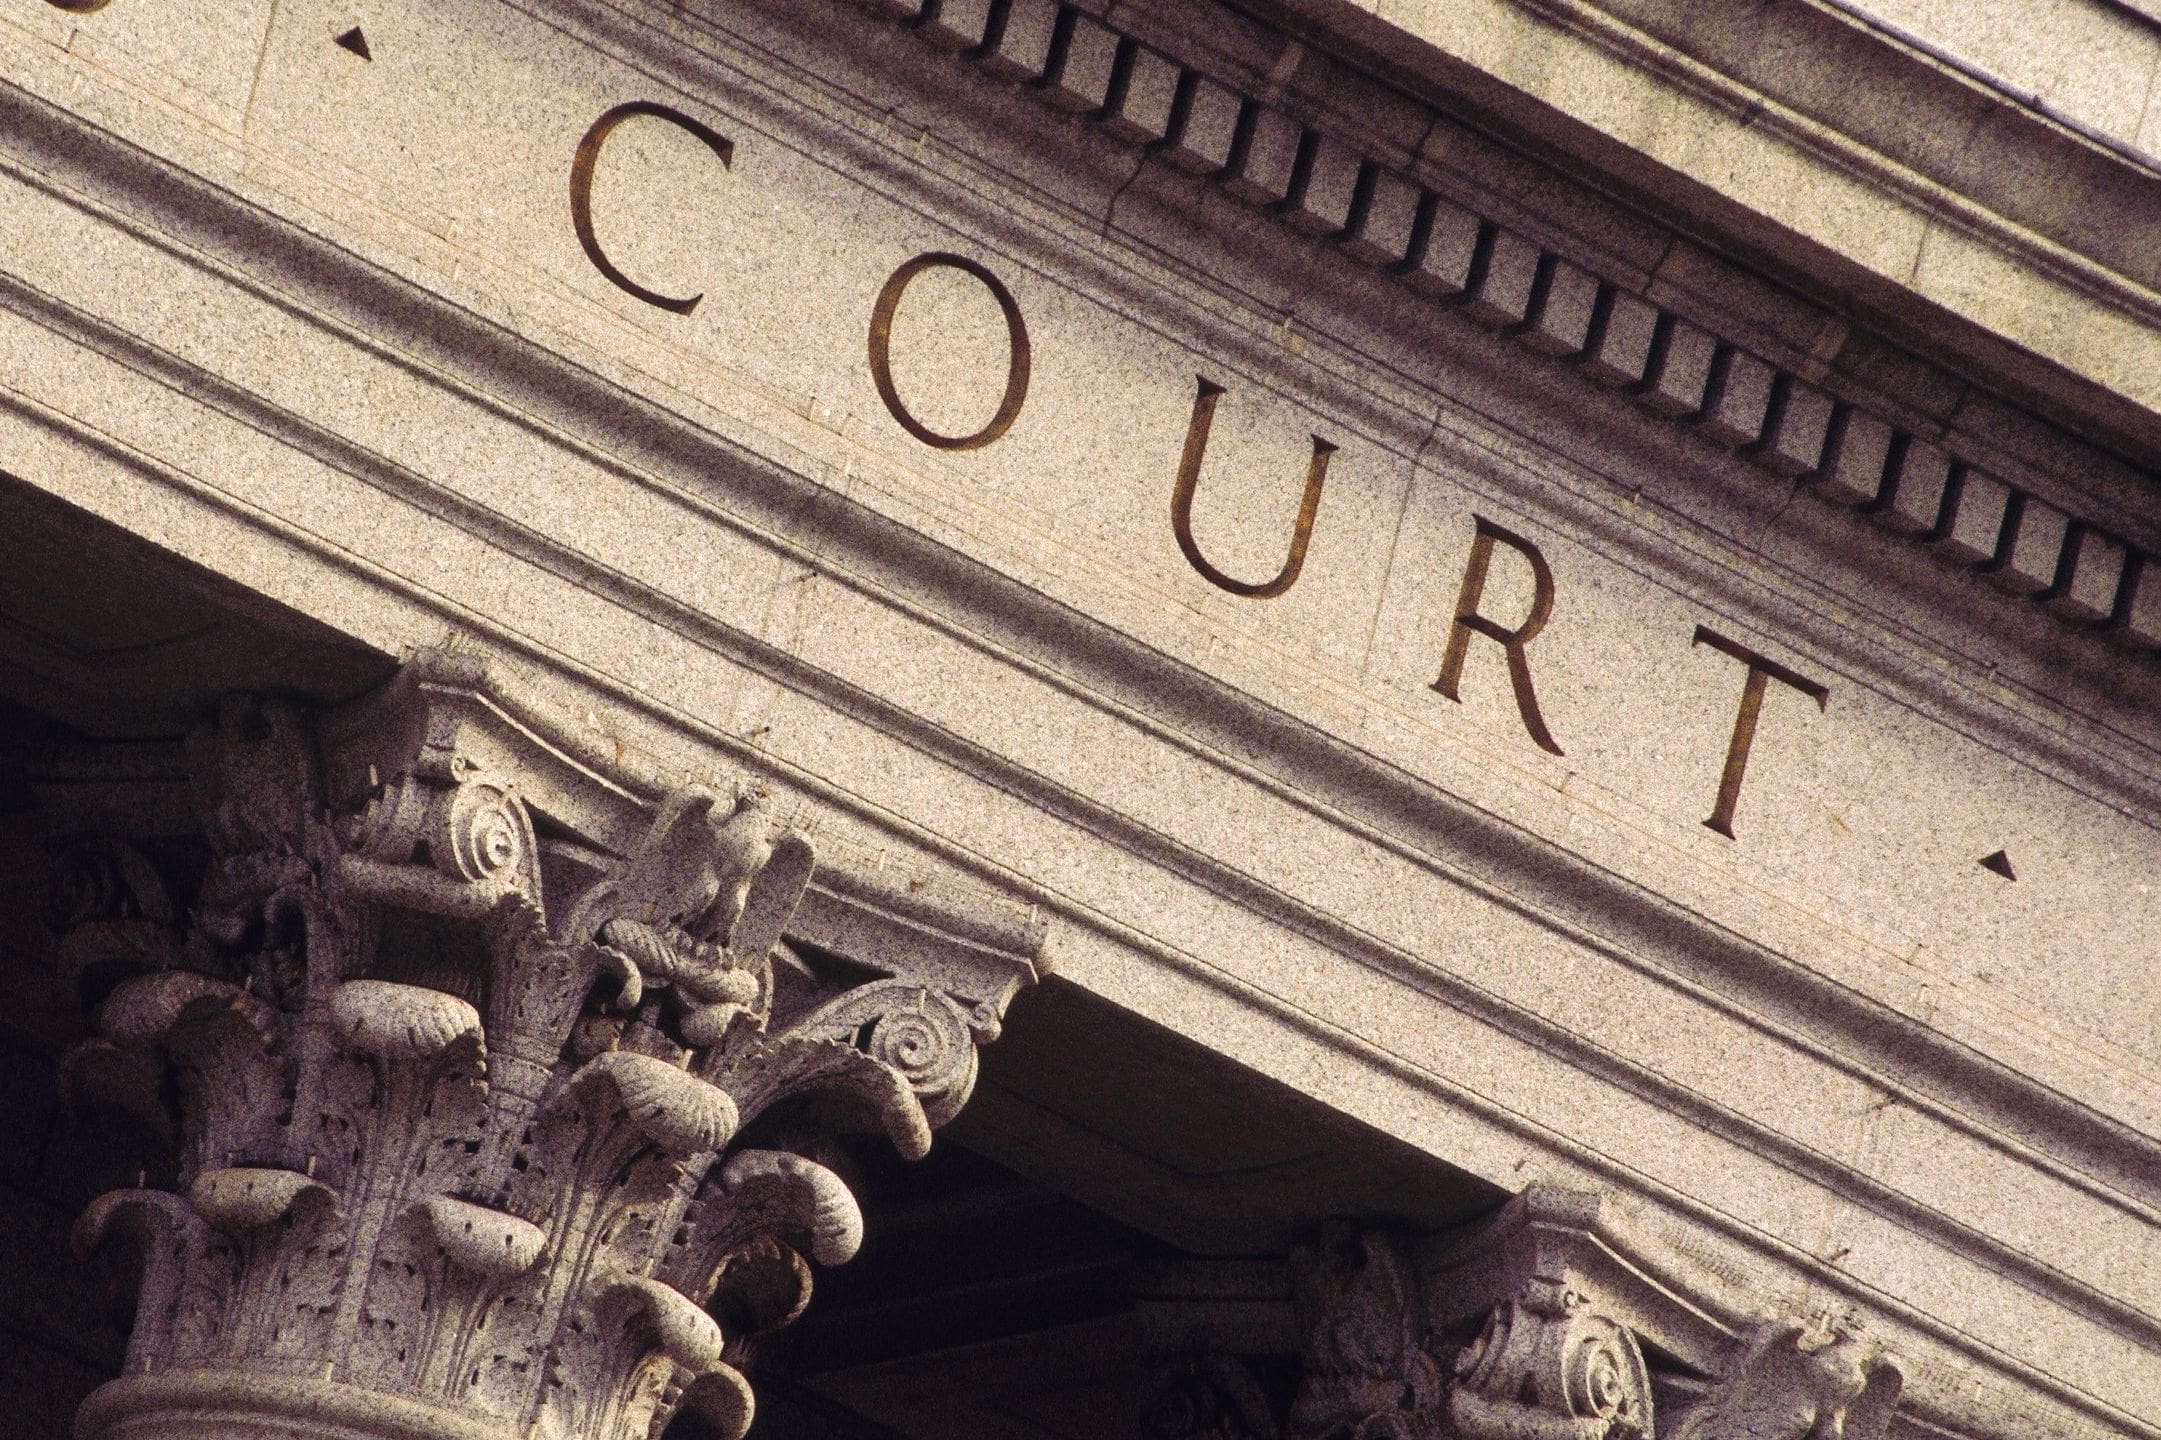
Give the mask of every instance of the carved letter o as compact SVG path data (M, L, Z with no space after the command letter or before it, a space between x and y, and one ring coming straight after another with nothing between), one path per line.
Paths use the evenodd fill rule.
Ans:
M869 362L874 383L888 411L910 435L933 447L951 450L978 449L997 440L1009 430L1024 404L1030 373L1030 350L1026 328L1017 303L1004 285L984 266L963 256L931 251L907 261L892 274L876 298L869 333ZM1007 326L1010 353L1007 382L996 413L981 430L966 436L945 436L930 430L909 413L894 387L889 352L892 323L901 297L911 280L924 270L941 266L959 270L983 282L999 305Z

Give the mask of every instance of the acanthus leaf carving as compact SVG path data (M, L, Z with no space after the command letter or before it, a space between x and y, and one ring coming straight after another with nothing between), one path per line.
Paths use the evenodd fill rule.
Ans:
M1904 1385L1904 1369L1849 1315L1768 1318L1736 1289L1732 1270L1692 1267L1687 1256L1637 1227L1630 1208L1610 1194L1536 1184L1484 1219L1419 1243L1415 1251L1388 1233L1337 1220L1291 1257L1293 1308L1302 1338L1303 1373L1284 1430L1294 1440L1735 1440L1885 1440ZM1655 1419L1650 1355L1658 1359L1664 1428Z
M626 1275L607 1283L584 1311L571 1320L551 1362L562 1378L542 1393L539 1417L547 1431L569 1435L656 1436L689 1391L703 1384L706 1396L733 1391L741 1403L724 1434L735 1440L748 1426L753 1410L747 1382L722 1358L726 1341L718 1325L701 1307L671 1287L647 1278Z
M832 1170L806 1157L783 1151L749 1150L733 1155L721 1171L721 1189L737 1209L759 1216L761 1227L784 1233L805 1235L812 1258L825 1265L838 1265L854 1257L863 1240L864 1220L851 1192Z
M525 1273L539 1258L546 1242L543 1230L527 1221L444 1193L426 1197L416 1205L437 1245L458 1268L494 1279L505 1279Z
M102 836L74 840L56 858L44 919L59 939L58 956L62 973L87 1003L127 978L170 968L180 960L180 947L171 927L175 913L165 885L149 859L133 846Z
M282 886L305 877L309 824L319 808L319 780L314 751L301 716L289 704L235 695L222 704L217 723L199 728L188 737L187 748L197 810L216 856L204 880L195 918L202 930L223 945L242 944L260 920L262 901Z
M737 1105L725 1091L657 1057L617 1050L598 1055L572 1075L557 1094L562 1102L583 1104L591 1144L604 1144L611 1132L623 1127L613 1147L626 1155L639 1137L661 1147L677 1160L720 1149L737 1129Z
M423 987L358 978L341 985L331 998L329 1014L342 1047L384 1061L426 1061L445 1055L463 1043L477 1055L483 1045L480 1019L474 1007L460 998Z
M189 971L168 970L126 980L110 994L98 1017L104 1043L122 1050L163 1053L174 1062L187 1103L182 1106L184 1145L181 1178L237 1160L273 1160L278 1146L274 1123L285 1089L285 1073L278 1056L278 1033L271 1009L238 986ZM81 1052L76 1064L93 1052Z
M76 1222L71 1236L74 1252L85 1259L109 1245L124 1245L132 1252L137 1340L131 1339L131 1355L139 1343L147 1352L184 1358L207 1352L216 1342L232 1287L235 1258L230 1245L181 1196L161 1191L135 1189L110 1192L93 1201Z
M791 1323L808 1307L813 1282L808 1263L798 1249L766 1234L730 1250L714 1272L712 1306L730 1316L741 1334L755 1334Z
M189 1203L203 1219L230 1235L242 1236L291 1216L305 1215L311 1224L319 1222L336 1202L335 1191L309 1177L289 1170L258 1167L232 1167L201 1172L187 1190Z
M775 1042L753 1031L727 1050L712 1072L713 1081L734 1095L746 1123L781 1102L804 1097L821 1101L844 1118L881 1127L905 1158L919 1158L929 1150L933 1126L906 1075L844 1041L794 1034Z
M1184 1358L1162 1367L1155 1377L1154 1392L1141 1412L1141 1432L1152 1440L1280 1440L1281 1432L1266 1393L1246 1365L1235 1356L1214 1353Z
M718 1186L706 1189L684 1215L682 1240L656 1275L688 1291L709 1290L716 1305L734 1315L746 1335L775 1327L793 1320L809 1301L811 1279L805 1253L828 1265L846 1262L860 1246L864 1222L852 1194L838 1176L824 1166L792 1152L747 1149L733 1154L721 1169Z
M102 1012L104 1036L81 1049L84 1074L151 1097L158 1066L178 1067L187 1145L179 1196L128 1190L97 1201L78 1232L86 1246L124 1230L141 1246L139 1318L123 1388L86 1410L102 1424L187 1397L197 1424L204 1394L227 1395L237 1429L276 1387L205 1388L205 1376L277 1373L284 1405L312 1385L342 1414L379 1395L384 1413L494 1426L538 1440L649 1440L685 1405L737 1434L753 1413L748 1382L723 1358L735 1336L790 1321L808 1299L811 1263L840 1264L860 1245L863 1217L838 1174L793 1148L835 1125L868 1121L912 1157L965 1096L975 1045L995 1032L1003 1001L1034 972L1033 952L998 953L962 926L965 963L919 976L870 956L813 970L782 939L817 870L809 838L777 824L765 793L745 786L727 808L702 787L678 789L655 804L642 836L613 860L587 846L543 879L543 831L492 742L479 765L460 747L505 711L471 696L472 671L423 658L336 741L352 752L319 758L305 717L273 702L234 701L191 746L213 860L192 942L117 987ZM784 1103L790 1114L756 1149L736 1149L745 1127ZM938 930L911 920L910 957ZM395 706L439 707L417 720ZM592 781L611 806L624 793Z

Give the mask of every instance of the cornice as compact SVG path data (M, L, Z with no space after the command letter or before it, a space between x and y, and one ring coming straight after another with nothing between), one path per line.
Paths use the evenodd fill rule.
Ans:
M374 329L415 342L396 361L430 353L453 365L527 374L520 398L555 402L507 414L642 484L689 469L738 476L728 496L741 515L680 495L701 520L742 529L820 572L830 572L1094 704L1109 704L1217 764L1230 764L1334 815L1356 813L1425 852L1436 825L1429 787L1400 775L1375 791L1372 759L1143 645L1132 642L881 516L853 508L575 362L546 354L494 322L452 307L98 131L83 129L19 93L12 107L20 136L68 137L70 154L163 212L168 221L271 265L296 289L273 293L281 306L309 294L329 307L304 313L360 344L377 344L332 315L366 315ZM576 580L644 609L661 602L548 537L527 531L335 435L80 317L57 313L39 297L17 295L9 302L196 395L362 478ZM1476 827L1491 838L1439 846L1524 875L1524 892L1602 897L1566 910L1585 916L1626 913L1651 950L1667 952L1677 916L1648 896L1641 912L1607 873L1554 855L1504 821L1480 814ZM1703 975L1785 977L1742 988L1779 1010L1842 1016L1860 997L1761 955L1762 965L1728 950L1740 940L1720 931L1704 945L1674 950L1704 957ZM1030 627L1057 660L1052 666L975 632L965 616L1033 615ZM790 657L749 655L745 639L686 612L675 618L757 666L794 664ZM2098 1174L2124 1173L2101 1155L2137 1153L2136 1133L2104 1122L2093 1155ZM596 423L625 442L620 448L595 452L576 432ZM499 404L448 371L424 367L433 379L494 407ZM1936 1038L1953 1072L1982 1057ZM2037 1132L2058 1140L2087 1131L2066 1116ZM2005 1096L2022 1095L2031 1082L1984 1062L2003 1077ZM1257 748L1274 758L1267 770L1229 759ZM2021 1101L1981 1105L2005 1116L2024 1108ZM1805 1006L1791 1005L1796 983L1811 997ZM1332 796L1369 797L1345 809Z
M1769 483L1790 483L1950 566L1980 570L2008 594L2144 654L2161 649L2161 563L2151 559L2155 520L2117 505L2130 491L2092 482L2122 462L2058 435L2057 469L2074 472L2054 482L1962 426L1975 405L1955 376L1908 375L1891 390L1835 366L1849 336L1835 315L1821 314L1817 334L1835 356L1814 355L1679 291L1657 272L1631 273L1598 247L1523 224L1430 159L1400 96L1372 96L1389 133L1360 118L1355 76L1328 93L1299 85L1312 66L1286 34L1275 39L1285 75L1260 76L1223 54L1197 54L1198 17L1161 18L1146 7L1057 6L1052 0L872 0L870 7L921 41L1084 121L1105 138L1206 178L1228 195L1395 278L1407 292L1459 312L1597 385L1632 395L1645 412L1732 451ZM2058 247L2027 257L2036 266L2097 268ZM2161 311L2144 291L2114 297L2160 329ZM1963 397L1932 413L1898 398L1931 390Z
M1971 1050L1666 903L1545 847L1441 793L1405 794L1400 822L1426 832L1400 839L1292 789L1258 766L1234 766L1244 776L1423 866L1436 863L1429 848L1448 831L1451 850L1479 851L1475 870L1440 863L1470 890L1564 933L1651 979L1680 986L1842 1069L1860 1065L1895 1098L2125 1210L2146 1215L2144 1205L2084 1178L2091 1173L2135 1184L2152 1142ZM1462 982L1324 913L1297 904L1248 876L914 716L571 557L512 545L521 554L659 619L796 689L1296 930L1324 940L1338 955L1374 969L1739 1143L1963 1253L1979 1254L2069 1310L2093 1320L2151 1333L2157 1323L2128 1305L1861 1175L1846 1164L1743 1118L1641 1066L1588 1045L1567 1029ZM1812 1254L1766 1240L1750 1226L1694 1201L1211 965L948 845L899 816L857 815L1005 895L1026 897L1031 926L1042 916L1105 937L1160 966L1183 974L1540 1147L1552 1147L1612 1185L1643 1194L1768 1265L1867 1307L1886 1307L1885 1297ZM735 736L663 707L616 679L535 650L485 616L446 610L448 623L534 666L569 673L621 705L747 766L771 770L773 762ZM2127 1419L1969 1340L1950 1323L1907 1306L1889 1305L1890 1313L1973 1364L2000 1368L2072 1412L2114 1427ZM1951 1434L2008 1436L1989 1415L1921 1401L1922 1413L1950 1415ZM778 767L790 786L852 812L859 802L811 774ZM1121 713L1159 738L1222 765L1222 754L1135 711ZM1579 918L1523 901L1502 886L1581 896ZM857 516L885 544L906 544L906 536ZM1993 1127L2007 1122L2032 1131L2038 1150ZM1287 734L1256 739L1309 749L1316 737ZM1693 980L1670 975L1664 964L1685 958L1698 969ZM1855 1059L1842 1042L1864 1038L1880 1052ZM1884 1080L1893 1057L1907 1069L1908 1083ZM1657 953L1615 946L1615 928ZM1765 1023L1753 1007L1767 1001L1784 1019ZM1360 772L1340 781L1372 790L1372 775ZM835 511L821 518L837 530L854 529ZM815 890L799 914L817 915Z
M2002 307L1999 296L1959 297L1914 267L1870 256L1870 223L1904 206L1916 231L1944 224L2022 272L2058 283L2082 319L2114 315L2151 333L2160 293L2152 254L2140 241L2161 204L2161 174L2153 157L2053 112L2042 97L2018 91L1845 0L1787 0L1742 11L1613 0L1505 0L1495 5L1451 6L1399 0L1244 0L1305 40L1342 54L1447 111L1475 115L1580 178L1796 281L1837 310L1873 313L1936 353L2137 457L2161 449L2161 421L2135 349L2079 354L2077 330L2046 306ZM1781 146L1818 172L1736 202ZM1662 124L1631 124L1648 99ZM1860 187L1840 204L1839 183Z

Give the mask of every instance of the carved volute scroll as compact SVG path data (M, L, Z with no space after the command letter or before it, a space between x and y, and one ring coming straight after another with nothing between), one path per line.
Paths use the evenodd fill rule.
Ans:
M792 1319L808 1298L811 1265L845 1262L863 1234L854 1197L816 1153L834 1129L872 1127L914 1156L966 1097L977 1044L995 1034L1006 1001L1033 974L1029 956L956 939L968 958L927 971L856 953L842 971L783 942L817 868L809 839L776 823L764 793L675 789L616 856L571 843L551 862L514 766L519 732L439 664L367 721L317 745L305 716L268 703L236 702L191 745L213 864L185 942L114 986L75 1065L93 1073L175 1073L181 1112L178 1194L137 1188L104 1195L81 1217L79 1247L129 1246L140 1291L125 1373L83 1407L80 1436L458 1436L649 1440L684 1406L734 1435L751 1420L752 1392L730 1360L743 1335ZM563 755L537 746L532 783L562 789Z
M1459 1355L1447 1410L1455 1431L1466 1440L1652 1440L1652 1399L1648 1369L1633 1334L1597 1310L1586 1295L1548 1281L1536 1280L1492 1311L1478 1340Z
M1303 1373L1285 1431L1294 1440L1652 1440L1650 1375L1633 1336L1581 1292L1537 1276L1487 1310L1480 1334L1445 1364L1448 1349L1431 1329L1422 1280L1398 1240L1386 1233L1338 1224L1324 1230L1317 1244L1292 1255L1293 1290L1303 1343Z

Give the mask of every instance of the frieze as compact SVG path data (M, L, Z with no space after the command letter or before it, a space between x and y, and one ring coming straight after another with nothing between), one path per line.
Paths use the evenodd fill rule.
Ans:
M2149 568L2138 550L1961 460L1913 431L1829 392L1462 207L1261 96L1244 95L1157 52L1080 7L1037 0L948 5L942 0L875 0L871 7L1123 140L1185 159L1182 166L1308 234L1337 242L1345 252L1551 358L1575 362L1594 383L1631 392L1651 414L1690 424L1725 448L1918 541L2077 622L2140 648L2161 644L2161 564ZM919 442L944 451L980 449L1005 436L1025 407L1035 344L1018 301L993 269L964 255L928 251L896 268L872 304L867 333L871 379L890 418ZM896 311L912 279L935 267L966 273L994 297L1006 329L1006 379L993 416L969 435L940 435L910 412L893 379L889 348ZM1567 755L1539 706L1528 647L1552 618L1555 579L1537 543L1474 514L1474 533L1434 692L1456 703L1472 638L1499 644L1524 731L1542 751ZM1336 445L1317 432L1281 569L1266 579L1238 579L1211 561L1196 537L1191 515L1223 386L1200 374L1171 496L1171 532L1190 567L1218 590L1261 601L1285 595L1302 576ZM1707 827L1730 841L1768 683L1774 680L1828 710L1828 686L1700 623L1692 639L1748 667ZM641 112L688 130L728 165L734 143L686 114L643 100L612 108L590 128L571 166L571 208L581 247L610 283L650 305L687 314L697 300L662 297L625 277L593 237L591 175L598 146L619 119ZM1523 557L1535 581L1529 610L1512 625L1482 612L1480 603L1496 544ZM2015 868L1992 852L1970 858L1993 874L2015 880ZM1196 131L1210 125L1209 103L1223 108L1210 151Z
M992 444L1011 427L1026 405L1031 347L1047 342L1041 335L1031 339L1021 308L998 274L980 262L945 252L926 252L895 270L871 307L867 332L873 382L893 420L918 440L938 448L975 448ZM909 413L891 381L889 361L883 357L882 343L909 282L926 268L950 268L970 275L992 292L1006 323L1008 348L1006 384L994 419L971 436L937 436ZM1528 646L1549 620L1556 589L1538 545L1478 514L1462 585L1438 676L1429 688L1446 698L1461 702L1461 673L1474 637L1500 645L1525 733L1541 749L1555 755L1568 754L1567 738L1548 724L1540 707ZM1268 580L1236 578L1211 561L1192 530L1191 511L1206 456L1211 423L1226 389L1204 375L1196 377L1198 388L1171 497L1171 532L1194 571L1219 589L1251 599L1270 599L1286 593L1300 578L1313 531L1320 518L1324 483L1337 443L1315 433L1306 482L1280 571ZM667 297L643 290L610 262L594 230L592 179L600 149L622 121L636 117L656 118L695 136L723 168L732 163L735 142L681 110L650 101L628 101L610 108L588 126L569 163L570 224L589 262L613 284L647 303L687 315L696 297ZM1763 709L1764 681L1775 678L1828 709L1828 687L1812 680L1794 686L1783 677L1801 673L1735 641L1734 655L1750 664L1723 771L1701 823L1729 840L1737 837L1736 816L1752 743ZM2005 546L1995 546L1966 517L1953 525L1976 564L1991 565L2034 549L2029 542L2053 524L2064 553L2103 557L2113 541L2088 527L2049 517L2047 503L2008 492L2003 514L2025 529L2002 531ZM1919 442L1909 443L1887 424L1853 408L1824 410L1821 463L1813 473L1827 486L1833 470L1853 456L1900 457L1901 464L1920 455ZM1507 545L1532 567L1537 593L1523 618L1509 622L1479 609L1479 593L1496 544ZM1735 387L1764 389L1773 399L1780 389L1776 376L1760 385L1752 367L1762 363L1729 346L1704 351L1706 394L1725 395ZM1105 89L1103 104L1126 103L1136 89L1148 88L1137 77L1155 76L1154 63L1171 64L1128 37L1112 37L1110 78L1125 75L1124 85ZM1409 183L1375 169L1378 161L1359 160L1350 170L1356 180L1350 195L1364 198L1344 210L1345 221L1394 204L1392 184ZM1181 135L1196 122L1197 96L1207 93L1198 71L1180 70L1174 78L1162 136ZM1283 131L1297 160L1284 184L1315 185L1316 166L1338 163L1318 147L1317 130ZM1073 64L1074 50L1095 19L1061 12L1044 63L1053 67ZM2112 593L2125 602L2109 612L2112 621L2128 625L2142 603L2133 592L2156 588L2138 578L2143 573L2134 555L2120 570L2121 582ZM1531 264L1529 298L1566 282L1562 266L1575 264L1549 255ZM1233 140L1242 133L1249 148L1261 131L1281 128L1273 120L1264 125L1252 107L1265 102L1248 97L1239 99ZM1430 193L1412 203L1413 230L1431 244L1439 200ZM1688 346L1695 343L1665 318L1650 325L1647 356L1660 344ZM2001 845L1965 858L2008 881L2018 873L2014 855L1991 864ZM1926 464L1940 468L1943 495L1963 494L1954 464L1936 451ZM1021 12L998 6L980 7L987 26L1002 15L999 44L1020 31L1011 20ZM1598 281L1605 288L1592 297L1592 310L1610 314L1621 301L1610 282ZM1337 236L1347 248L1357 251L1355 227L1332 231L1324 226L1313 233ZM1643 392L1646 403L1657 410L1672 387ZM953 10L936 23L959 35L960 10ZM2053 550L2033 562L2052 576L2058 572ZM2095 572L2088 573L2083 592L2096 593ZM1974 493L1991 483L1975 472ZM1766 415L1785 412L1766 398ZM1100 120L1099 107L1080 112ZM1908 486L1908 499L1921 492ZM1747 661L1741 650L1761 662ZM1494 273L1490 262L1482 273ZM1702 420L1706 412L1690 411Z
M938 49L956 54L1123 144L1143 148L1355 260L1395 276L1407 288L1637 401L1647 413L1689 427L1764 472L1930 550L1943 564L1980 571L2004 591L2143 654L2161 647L2161 570L2138 544L1991 469L1994 462L1826 377L1820 364L1763 358L1708 323L1648 298L1639 279L1617 279L1473 209L1359 138L1305 121L1283 98L1164 54L1087 7L1045 0L845 0L896 19ZM938 255L908 261L879 295L870 332L871 369L884 405L913 437L942 449L980 448L1007 431L1025 400L1030 352L1023 318L1002 280L966 256ZM994 418L972 436L939 437L905 411L882 354L895 310L910 278L930 264L967 268L996 294L1012 339L1009 381ZM700 139L727 168L735 142L679 108L644 98L614 105L590 124L570 163L571 220L583 252L609 283L649 305L688 316L704 295L666 296L626 276L596 236L592 176L610 134L633 115L658 118ZM1185 522L1177 526L1181 548L1210 581L1241 595L1278 595L1297 575L1331 445L1318 438L1305 500L1282 573L1268 582L1235 581L1204 559ZM1219 388L1202 376L1187 457L1196 459ZM1190 505L1192 481L1181 473L1181 506Z

